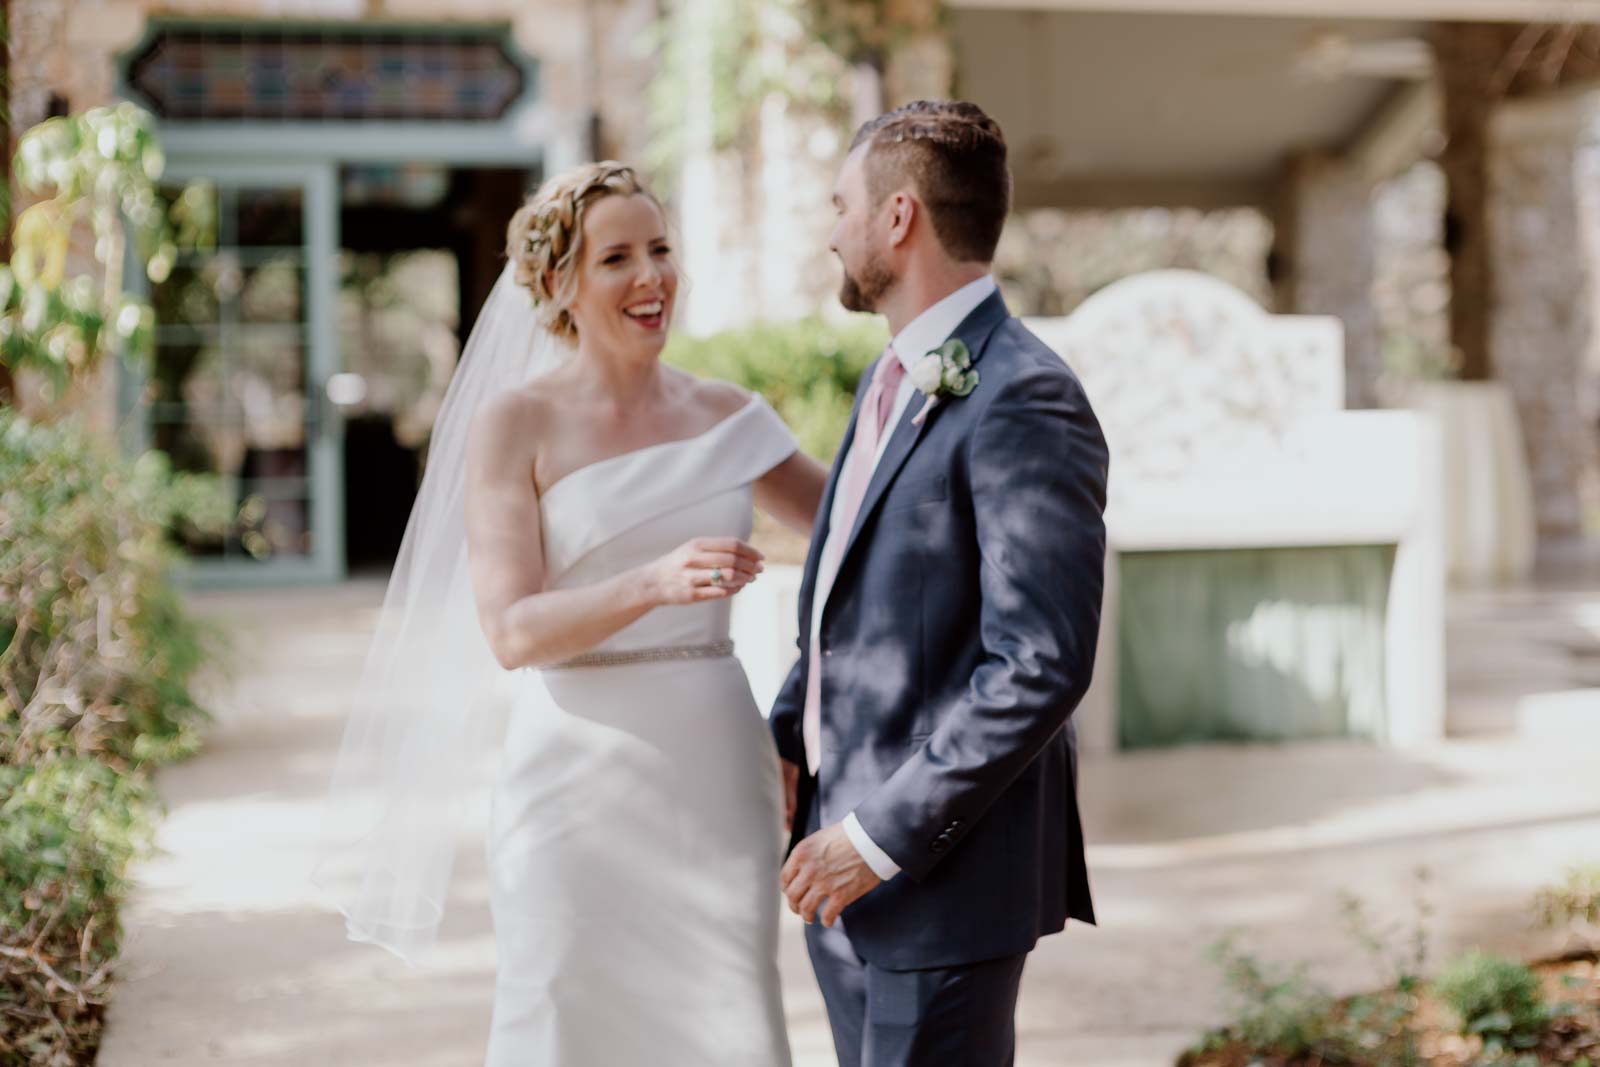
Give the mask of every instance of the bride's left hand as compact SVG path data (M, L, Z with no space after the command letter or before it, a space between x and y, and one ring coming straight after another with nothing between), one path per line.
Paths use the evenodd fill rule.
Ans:
M782 869L780 880L790 907L808 923L818 920L830 928L845 908L882 882L861 857L840 824L834 824L811 835L797 845Z

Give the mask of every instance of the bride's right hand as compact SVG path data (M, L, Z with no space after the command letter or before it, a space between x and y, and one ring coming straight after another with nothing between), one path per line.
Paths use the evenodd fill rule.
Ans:
M683 605L732 596L754 580L763 569L762 554L746 542L733 538L706 538L693 539L647 566L646 582L654 602L663 605ZM720 583L713 581L720 570Z

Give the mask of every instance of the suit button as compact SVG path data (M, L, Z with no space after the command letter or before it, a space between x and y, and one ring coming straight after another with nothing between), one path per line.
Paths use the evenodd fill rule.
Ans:
M833 649L824 647L823 652L824 657L831 657L833 653Z
M963 824L962 819L953 819L950 824L950 830L953 831L960 828Z
M951 844L951 840L948 834L942 833L931 842L930 849L935 853L942 853L948 850Z

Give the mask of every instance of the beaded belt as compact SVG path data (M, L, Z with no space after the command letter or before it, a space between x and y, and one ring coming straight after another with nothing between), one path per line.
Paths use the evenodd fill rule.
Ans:
M718 642L700 645L611 651L600 651L587 653L539 669L549 671L582 668L607 667L681 660L724 658L733 654L734 644L730 639Z

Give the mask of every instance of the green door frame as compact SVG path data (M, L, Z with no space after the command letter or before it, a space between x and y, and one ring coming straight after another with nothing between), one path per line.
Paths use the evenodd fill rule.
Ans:
M336 165L328 162L259 162L194 157L171 160L163 176L181 182L208 179L233 188L296 188L302 191L303 231L305 235L306 425L307 476L312 494L310 501L312 550L309 556L245 562L199 558L185 558L178 574L188 584L210 588L278 584L327 583L344 576L342 430L325 390L327 379L337 372L339 360L335 318L336 280L334 273L339 242ZM136 398L142 393L146 378L137 368L123 362L118 390L125 442L139 451L149 446L148 426L137 408ZM141 272L133 275L148 287Z

